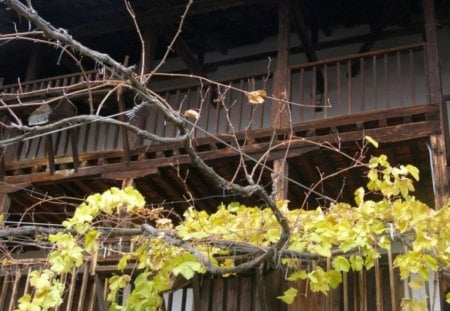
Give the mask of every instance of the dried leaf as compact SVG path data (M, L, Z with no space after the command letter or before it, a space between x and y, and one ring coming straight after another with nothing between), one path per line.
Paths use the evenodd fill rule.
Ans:
M257 91L247 92L246 94L248 98L250 104L260 104L264 103L264 98L266 95L266 91L264 90L255 90Z
M200 118L200 114L196 111L191 109L184 111L184 116L187 118L198 120Z

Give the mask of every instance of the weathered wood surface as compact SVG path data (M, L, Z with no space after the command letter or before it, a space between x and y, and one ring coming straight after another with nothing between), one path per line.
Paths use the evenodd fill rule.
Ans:
M268 130L249 132L236 137L243 142L250 137L254 142L241 148L251 158L256 159L272 146L273 152L271 159L281 158L289 147L288 158L300 155L311 148L310 142L345 142L362 140L366 134L383 143L396 142L411 139L425 137L434 134L439 134L441 130L439 123L433 119L425 120L425 115L433 115L436 111L436 106L426 105L380 112L360 114L346 118L342 117L326 121L316 121L295 126L291 129L281 129L275 133L279 138L278 145L274 148L271 140L274 134L273 130ZM81 164L77 171L70 167L73 160L71 156L55 158L55 172L51 175L46 170L48 163L48 159L43 159L23 161L7 164L4 181L9 184L47 182L91 176L122 178L124 174L130 177L138 177L148 174L157 173L158 168L171 166L175 163L180 164L189 163L190 159L179 144L171 145L155 145L150 148L142 147L131 152L130 164L122 163L124 151L80 153L79 158ZM234 143L234 139L226 135L220 137L225 144L211 138L198 139L195 145L201 157L207 161L235 156L239 155L239 151L231 147ZM315 129L315 136L305 137L310 132ZM355 125L357 119L363 127L359 128Z

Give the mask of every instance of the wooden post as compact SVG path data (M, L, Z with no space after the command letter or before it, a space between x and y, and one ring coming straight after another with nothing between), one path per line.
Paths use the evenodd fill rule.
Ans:
M442 130L440 134L432 135L430 137L432 168L433 179L435 195L435 208L438 209L445 205L448 200L448 184L447 161L447 153L446 146L448 146L448 131L447 108L443 100L441 84L437 38L437 33L434 0L423 0L423 9L425 21L427 76L427 80L429 88L429 98L431 104L437 104L440 108L439 119Z
M281 0L279 4L278 48L277 61L277 66L274 75L273 96L279 100L272 100L271 120L273 129L285 128L289 126L290 120L290 116L289 107L286 101L288 97L289 67L288 69L289 45L290 28L289 15L289 0ZM285 177L288 177L288 164L286 159L278 159L274 161L273 167L274 171L272 176L273 182L273 192L275 195L275 200L282 200L287 199L287 193L288 183Z

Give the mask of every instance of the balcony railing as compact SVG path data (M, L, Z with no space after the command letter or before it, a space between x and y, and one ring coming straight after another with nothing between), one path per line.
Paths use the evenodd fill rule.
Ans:
M425 71L423 43L336 58L316 62L290 66L290 75L288 90L292 124L299 124L305 122L358 113L370 112L378 110L427 104L427 84L425 78ZM200 117L194 133L197 138L213 135L225 135L252 130L269 129L271 124L271 100L267 99L261 105L250 104L244 91L264 90L271 95L272 75L262 75L224 81L220 87L206 86L196 86L168 89L159 93L173 108L181 113L189 108L199 111ZM69 131L63 131L51 134L52 147L54 157L66 157L75 153L84 153L120 150L124 148L122 129L116 126L111 126L93 122ZM75 74L1 87L0 92L16 93L20 91L36 92L50 86L65 86L85 81L102 79L98 72L94 71L83 74ZM48 141L43 137L19 143L14 160L19 161L46 158L48 153ZM142 125L145 129L162 136L177 136L176 128L171 124L157 111L149 111ZM136 140L129 148L149 145L154 142ZM76 140L73 144L70 140L71 136Z

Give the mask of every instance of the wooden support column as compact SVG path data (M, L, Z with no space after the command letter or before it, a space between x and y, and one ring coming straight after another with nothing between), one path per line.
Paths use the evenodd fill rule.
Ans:
M290 115L289 106L286 101L288 100L289 68L288 69L289 46L290 27L289 14L290 9L289 0L281 0L279 4L279 17L278 40L277 66L274 75L273 96L279 100L272 100L271 120L272 126L275 130L281 128L285 128L289 127L290 119ZM272 176L273 182L273 191L276 200L282 200L287 199L288 182L286 178L288 175L288 164L286 159L274 159L273 169L274 171Z
M435 15L434 0L423 0L423 7L425 23L426 46L427 78L429 93L430 104L436 104L440 107L439 120L442 128L441 134L431 135L430 139L433 181L435 194L435 208L439 209L447 203L448 199L448 184L447 161L448 131L447 108L443 99L442 92L438 51L437 36L437 24Z

